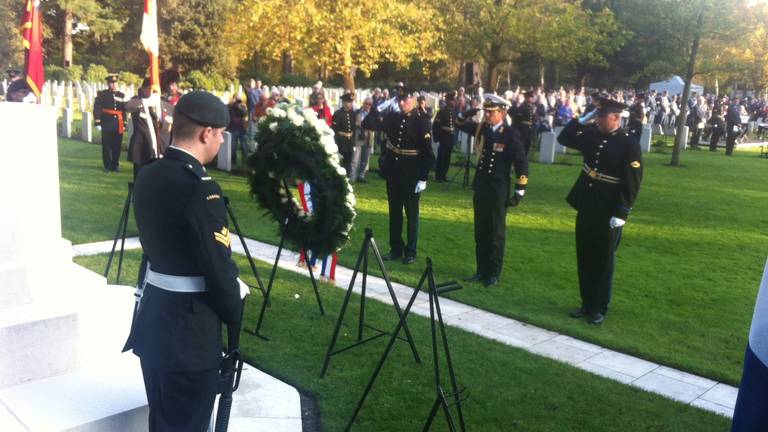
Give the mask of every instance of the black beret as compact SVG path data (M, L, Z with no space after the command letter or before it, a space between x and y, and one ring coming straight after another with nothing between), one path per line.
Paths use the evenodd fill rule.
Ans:
M352 93L346 93L342 95L340 99L344 102L353 102L354 98Z
M226 105L217 97L210 93L203 91L193 91L182 96L175 107L175 112L180 113L187 117L195 123L202 126L217 128L225 127L229 124L230 120L228 109Z
M596 105L598 109L598 114L620 113L629 108L624 103L610 99L606 98L598 98Z
M106 81L108 83L114 83L118 82L118 75L116 74L109 74L108 76L107 74Z
M402 86L403 87L398 87L396 90L398 99L402 99L419 96L418 95L418 91L414 90L414 89Z
M20 76L22 72L16 69L9 69L8 68L7 73L10 78L14 78Z

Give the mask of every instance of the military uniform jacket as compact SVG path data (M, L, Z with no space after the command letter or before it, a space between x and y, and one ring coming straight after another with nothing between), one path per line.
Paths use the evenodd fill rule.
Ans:
M125 97L124 93L117 91L113 92L109 90L102 90L98 92L94 102L94 122L96 126L102 126L102 131L115 132L123 132L125 125L126 118L125 107ZM121 130L120 123L123 122L123 130Z
M639 191L643 171L642 166L642 158L639 143L620 128L609 134L602 134L596 125L583 126L575 119L569 122L558 136L558 141L563 145L582 152L584 164L580 174L566 200L578 211L589 211L600 212L626 221Z
M643 102L637 102L631 106L629 112L629 116L628 123L634 125L642 125L646 123L645 110Z
M193 156L172 146L164 158L159 159L143 168L137 179L134 192L135 218L143 251L153 271L173 276L203 276L207 292L195 293L172 292L147 284L131 333L124 349L131 349L145 362L155 367L169 370L196 371L218 367L221 359L222 347L221 322L236 323L240 321L241 303L237 278L239 271L232 260L226 210L221 189Z
M446 105L446 106L439 110L436 115L432 128L433 134L437 142L443 143L452 144L454 127L454 116L450 107Z
M509 199L510 189L510 179L513 169L517 178L515 189L525 189L528 181L528 164L523 142L519 132L504 121L495 132L491 125L485 122L481 123L457 120L457 124L460 130L475 137L479 154L478 164L473 182L473 188L476 192L497 194Z
M513 126L519 129L528 128L533 128L535 121L537 108L535 104L531 104L526 101L515 109L513 111L511 116L513 120Z
M362 128L383 131L389 139L385 151L380 160L380 173L387 181L399 184L415 184L419 181L427 181L428 171L434 167L435 158L431 142L431 120L416 108L405 114L401 112L390 112L383 116L373 107L371 112L363 121Z
M356 128L355 117L355 113L352 109L348 111L342 108L333 113L331 127L335 133L335 141L341 152L350 152L354 151L355 141L355 132Z

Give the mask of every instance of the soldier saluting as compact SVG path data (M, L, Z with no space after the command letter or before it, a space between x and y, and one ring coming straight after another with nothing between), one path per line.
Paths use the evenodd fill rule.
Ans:
M383 116L379 111L382 107L372 107L371 112L363 121L362 128L383 131L388 139L384 153L380 159L380 173L386 180L389 211L389 235L390 251L383 259L392 260L403 257L403 264L414 263L417 250L419 219L419 194L425 190L429 170L433 167L435 158L431 143L431 126L430 119L415 108L416 91L405 87L398 87L397 94L398 111L392 110ZM407 219L407 243L402 240L403 216L404 209Z
M108 89L99 91L94 101L94 121L97 129L101 131L102 156L104 172L119 172L119 161L120 157L122 140L125 129L125 103L126 99L124 93L117 90L118 75L112 74L107 76L106 80Z
M224 129L229 122L228 109L218 98L208 92L192 92L181 97L176 107L173 145L169 147L164 157L148 163L138 176L135 187L135 217L144 256L137 295L138 305L129 337L123 350L131 349L140 359L149 407L149 431L203 432L207 430L218 386L219 368L222 361L222 322L233 328L240 328L242 299L249 289L238 279L238 269L231 257L231 240L222 190L206 171L203 165L214 159L223 140Z
M506 234L506 216L507 208L516 206L524 195L528 179L528 165L524 145L519 132L506 123L506 114L509 104L505 99L491 94L485 94L483 106L485 118L483 122L479 123L469 120L476 110L470 110L460 115L456 122L459 129L475 137L479 154L478 164L473 183L474 224L476 247L476 273L466 281L481 281L486 286L496 285L502 269ZM513 168L517 178L512 194L510 177Z
M581 307L570 314L572 318L588 317L590 323L599 324L604 321L610 299L615 262L615 253L619 245L623 228L637 196L642 178L642 160L639 142L620 128L621 113L627 108L625 104L601 97L596 102L596 109L579 119L572 119L559 134L558 141L563 145L582 152L584 164L581 172L567 198L572 207L577 210L576 225L576 244ZM596 125L588 123L597 117Z

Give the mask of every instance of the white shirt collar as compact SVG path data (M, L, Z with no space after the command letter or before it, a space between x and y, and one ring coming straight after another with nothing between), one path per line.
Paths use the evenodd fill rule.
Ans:
M504 121L502 121L497 124L498 125L493 125L492 128L493 132L497 132L500 127L504 124Z
M197 160L196 156L187 150L176 146L172 145L168 147L171 148L172 148L183 152L189 155L195 159L196 160Z

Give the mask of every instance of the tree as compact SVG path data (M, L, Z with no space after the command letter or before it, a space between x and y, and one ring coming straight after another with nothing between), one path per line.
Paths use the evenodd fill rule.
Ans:
M60 26L52 25L53 33L61 38L61 57L63 66L68 67L73 64L73 34L80 32L96 39L109 38L121 29L123 23L112 17L112 8L105 3L97 0L57 0L46 3L45 15L56 17L57 22Z

